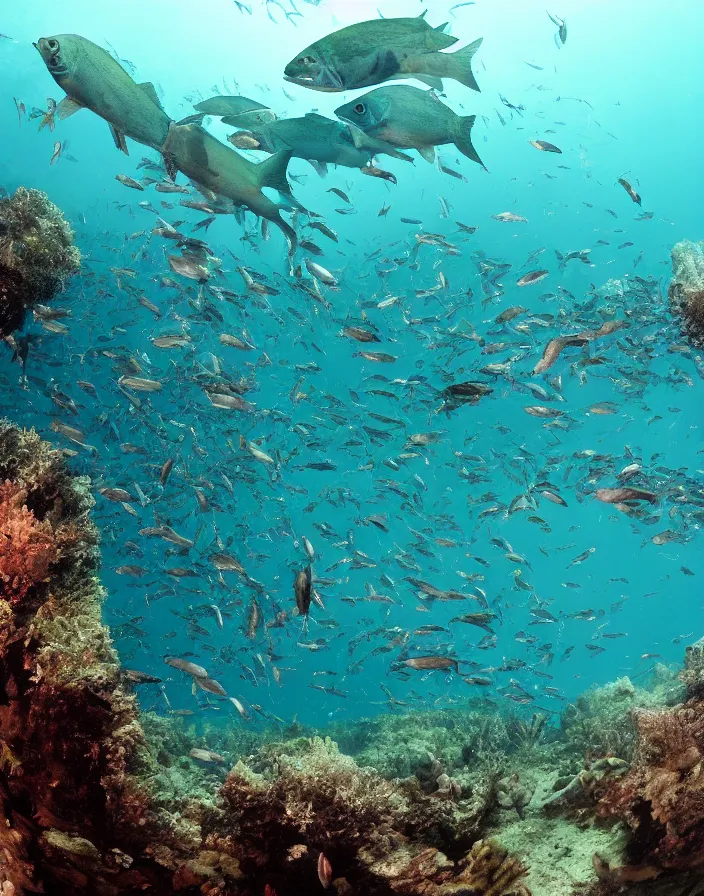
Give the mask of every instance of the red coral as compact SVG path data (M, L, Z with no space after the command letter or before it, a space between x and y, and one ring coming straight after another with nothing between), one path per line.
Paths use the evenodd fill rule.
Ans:
M59 553L53 528L48 521L40 521L25 505L27 493L11 481L0 484L0 594L15 604L23 600L33 586L46 580L51 564L58 559Z

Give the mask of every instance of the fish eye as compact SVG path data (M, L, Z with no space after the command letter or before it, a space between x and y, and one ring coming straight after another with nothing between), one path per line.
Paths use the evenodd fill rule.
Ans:
M312 65L315 61L314 57L310 56L305 56L298 59L298 64L308 66Z
M58 41L54 40L55 39L51 39L47 41L47 47L52 54L57 53L60 47Z
M359 103L355 105L354 109L355 113L359 114L360 115L364 114L364 113L366 109L365 105L363 103Z

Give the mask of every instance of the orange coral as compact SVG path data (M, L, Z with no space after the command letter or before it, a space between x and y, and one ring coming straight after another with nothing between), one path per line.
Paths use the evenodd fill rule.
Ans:
M46 580L51 564L58 559L59 553L53 528L48 521L40 521L25 504L27 493L11 481L0 484L0 595L17 604L25 598L30 589L35 585Z

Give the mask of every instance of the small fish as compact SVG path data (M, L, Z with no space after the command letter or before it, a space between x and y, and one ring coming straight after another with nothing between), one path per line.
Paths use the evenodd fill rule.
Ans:
M163 661L170 666L186 673L195 678L202 678L204 679L208 677L208 672L204 667L178 657L166 656Z
M651 492L641 489L625 487L619 488L603 488L599 489L595 492L595 496L599 501L609 504L620 504L632 501L645 501L651 504L657 503L657 496Z
M555 42L558 48L566 43L567 35L567 30L566 21L558 16L552 14L548 12L548 15L551 21L558 27L558 31L555 37Z
M122 184L130 188L140 191L144 191L144 186L138 181L126 175L122 174L118 174L115 178L117 180Z
M58 141L54 143L53 152L50 162L50 165L52 165L60 158L62 150L62 143Z
M397 357L387 353L366 351L355 352L354 357L362 357L367 360L379 363L392 363L396 361Z
M545 270L538 270L527 273L517 281L517 286L521 287L539 282L544 279L549 275L549 271Z
M511 212L502 212L491 216L496 220L505 223L528 223L528 219L526 218Z
M167 255L167 260L171 270L187 278L203 283L208 281L211 275L208 269L191 257L185 256L181 256Z
M321 851L318 858L317 869L319 880L324 889L329 889L332 883L333 877L332 867L329 861Z
M312 595L312 579L310 564L306 569L298 571L294 583L294 592L296 607L293 614L308 618Z
M532 140L528 142L530 142L532 146L542 151L561 154L562 150L555 145L549 142L542 140Z
M421 656L403 660L402 664L412 669L424 671L429 670L436 670L453 669L456 673L458 670L458 661L450 657L436 656Z
M379 337L370 330L361 327L353 326L348 326L343 329L343 334L348 337L362 343L378 343L381 341Z
M327 286L332 287L336 287L339 283L332 273L320 265L308 259L305 259L305 264L306 268L311 275Z
M214 751L198 748L191 748L189 755L190 757L202 762L222 764L226 761L224 757Z
M618 179L618 183L624 188L632 200L632 201L640 206L642 205L641 197L632 186L625 178L622 177Z

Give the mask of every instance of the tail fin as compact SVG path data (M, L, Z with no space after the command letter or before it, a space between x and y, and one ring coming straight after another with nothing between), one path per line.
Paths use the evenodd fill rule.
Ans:
M475 115L471 116L461 117L460 116L455 144L460 151L469 158L482 166L486 171L486 167L474 147L471 138L471 132L476 119Z
M457 52L450 54L439 54L444 61L444 72L441 76L453 79L476 91L481 91L471 68L472 59L483 42L483 38L479 38L472 43Z

